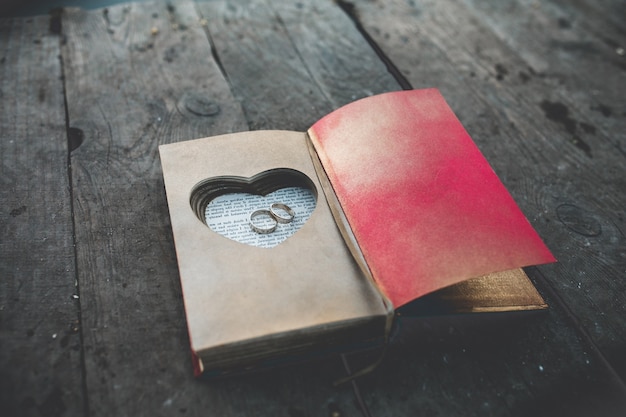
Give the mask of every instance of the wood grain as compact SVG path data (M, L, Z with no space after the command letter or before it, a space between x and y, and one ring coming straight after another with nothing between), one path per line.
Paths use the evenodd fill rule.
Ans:
M267 128L304 131L316 118L316 114L324 114L329 104L311 77L294 47L279 16L262 0L226 2L222 1L197 3L198 12L208 21L208 32L234 94L241 103L252 131ZM280 85L280 80L289 77L289 88Z
M577 110L582 89L570 94L566 88L553 89L548 81L536 75L525 81L513 72L505 74L505 68L524 68L531 73L532 66L523 59L522 40L511 47L507 46L514 40L499 38L465 6L453 4L442 8L435 1L421 7L407 9L399 6L385 5L386 20L398 19L398 32L390 32L388 37L375 34L381 18L367 20L366 25L400 68L411 66L410 45L427 38L467 80L463 89L460 84L453 89L451 102L459 108L460 117L467 120L466 126L516 199L560 261L557 265L542 268L549 283L560 295L607 355L626 343L624 281L619 279L625 267L623 256L624 247L623 216L625 180L623 174L624 155L615 148L621 140L599 128L594 131L584 127L596 124L597 114ZM611 95L622 82L623 74L613 72L611 77L602 77L606 83L603 89ZM492 127L472 124L475 116L464 111L469 107L480 110L492 123ZM419 31L403 26L401 16L407 16L416 12ZM486 6L479 18L488 22L506 19L504 13L488 18ZM381 8L359 9L364 21ZM594 324L600 321L606 326L595 336ZM407 74L407 78L424 80L419 74ZM596 99L590 90L588 97L588 107ZM514 15L519 16L531 8L519 8ZM498 7L488 9L497 14ZM584 267L580 262L582 255L585 259ZM610 311L611 319L604 318ZM546 65L553 60L546 58Z
M513 0L495 3L481 0L349 1L191 0L130 3L92 11L69 9L61 16L0 20L0 197L4 203L0 217L0 413L10 415L170 416L175 415L273 416L430 415L526 415L625 415L626 272L624 142L624 4L616 0ZM528 270L551 308L544 314L403 319L383 362L375 372L352 385L332 386L332 380L345 375L338 357L238 378L206 382L193 380L182 299L157 150L158 144L250 129L305 130L320 117L353 99L401 88L438 87L560 263ZM348 361L353 370L371 362L369 355L352 355Z
M71 9L64 17L64 33L68 39L62 51L67 77L67 94L70 129L82 138L82 144L71 155L77 226L77 251L90 413L94 415L206 415L207 411L223 415L233 415L325 413L327 409L345 409L353 406L349 387L332 388L331 381L344 374L336 363L323 362L237 379L203 383L193 379L180 287L157 150L159 144L248 129L246 120L213 58L202 21L189 1L174 6L158 3L116 6L105 10L89 12Z
M65 70L69 126L76 147L71 153L71 166L76 228L76 247L86 374L90 415L168 415L188 412L195 416L212 407L224 391L207 387L193 380L182 300L157 148L158 144L247 129L240 109L211 56L210 47L192 3L185 2L170 6L164 3L124 5L88 12L76 9L67 10L63 16L63 62Z
M217 54L235 94L241 102L252 129L283 129L304 131L324 115L340 106L368 95L399 89L398 85L346 15L331 2L287 2L259 0L241 1L214 1L196 3L199 11L209 23L208 28Z
M561 351L550 359L556 373L574 373L581 388L587 385L586 378L607 382L612 396L605 397L603 392L595 392L588 398L608 413L623 409L624 384L615 373L623 374L623 364L624 330L624 290L623 286L624 252L623 216L624 196L623 155L615 148L620 141L599 129L593 133L583 125L594 125L593 116L577 110L576 99L564 89L557 90L530 69L530 64L493 31L485 21L489 20L487 6L480 14L455 2L422 1L409 4L398 2L365 2L357 4L356 15L378 45L412 84L440 86L463 123L560 262L555 265L535 269L552 306L548 321L540 323L542 338L561 340L559 346L568 346L568 353ZM584 415L575 391L561 392L573 406L570 412ZM607 90L616 89L622 75L613 74L613 78L605 78ZM595 367L588 367L581 351L595 351ZM553 116L562 106L569 109L570 122ZM518 346L532 346L532 341L519 333ZM521 7L516 14L509 15L510 22L523 20ZM509 381L522 370L512 368ZM539 397L534 388L527 391L530 397ZM499 350L494 350L492 359L499 357ZM582 323L580 334L573 330ZM552 383L547 383L542 389L549 390ZM529 71L523 77L516 71ZM512 406L507 413L517 414ZM499 363L511 363L512 357ZM504 380L494 386L503 386Z
M563 144L561 150L548 155L559 161L558 184L548 186L553 197L541 203L555 221L544 233L553 237L560 253L561 267L557 269L557 275L547 277L580 322L622 377L626 380L626 359L623 353L626 342L626 286L621 278L626 270L624 225L626 180L624 176L626 159L626 114L617 109L626 109L626 103L621 86L626 85L626 57L618 54L615 47L605 41L620 34L611 32L610 23L601 34L589 29L588 8L562 8L549 2L538 6L525 2L505 10L472 0L470 6L505 44L518 53L528 67L533 68L540 78L539 82L511 82L503 80L506 89L519 96L535 97L549 125L561 128L552 139ZM573 144L589 157L565 170L564 165L575 157L567 144ZM538 184L535 194L545 193L545 186ZM507 23L507 13L515 13L516 19ZM591 19L595 22L608 21L608 8L603 19ZM617 44L626 42L626 34L622 33ZM585 265L580 264L581 255L585 260Z
M550 0L551 7L555 10L560 10L560 12L567 15L571 13L576 16L576 23L584 26L599 35L610 46L616 49L620 47L624 49L624 30L623 17L626 13L626 5L623 1L615 0L574 0L570 1L564 0Z
M624 407L619 398L624 392L620 382L591 347L580 341L573 324L559 307L548 313L549 320L522 324L511 328L505 341L497 342L502 326L485 326L483 338L476 339L473 330L484 317L444 328L463 334L457 342L475 348L477 355L468 357L461 349L442 352L440 344L421 340L420 336L429 334L418 326L404 332L390 354L389 367L382 365L374 376L364 378L363 385L367 390L366 399L375 416L391 409L402 414L414 414L425 410L444 415L465 415L470 410L506 415L516 415L515 402L529 403L525 411L548 414L552 412L579 412L577 399L580 392L602 382L605 391L593 391L584 399L609 411ZM395 15L385 15L389 7L386 3L376 10L370 1L366 4L358 3L356 11L371 33L383 45L391 45L388 55L415 87L440 87L471 131L478 132L491 155L500 164L498 172L509 179L509 185L521 181L525 186L525 175L512 155L527 156L539 165L538 179L550 172L551 160L542 157L543 147L550 146L548 141L530 147L526 143L489 140L502 129L510 137L517 135L518 128L508 124L501 128L497 123L499 112L507 114L511 108L499 103L495 111L490 106L489 99L499 91L488 90L485 98L477 86L465 87L469 80L477 78L498 80L496 71L474 63L472 55L458 47L442 43L442 37L451 43L454 37L429 28L439 22L415 24L416 12L405 9ZM342 96L346 99L346 84L325 76L324 52L315 53L315 39L323 39L320 43L330 56L351 56L346 61L354 66L375 52L366 47L356 52L342 41L346 35L332 38L325 26L342 27L345 17L334 19L318 16L329 4L318 2L301 15L307 23L297 23L298 10L307 8L307 4L291 7L272 5L287 30L287 35L324 97ZM237 40L248 36L258 26L247 21L245 9L228 16L227 26L212 36L218 52L225 51L231 64L222 59L225 71L232 85L246 85L246 77L241 68L255 65L256 55L234 52ZM391 80L391 74L384 69L381 76L352 77L349 84L354 91L373 89L396 89L400 86ZM559 390L559 400L554 402L541 396L541 389L552 389L551 380L560 378L562 372L573 372L574 383ZM442 357L456 362L465 369L460 384L458 374L451 374L447 385L440 382L444 369L439 366L431 368L428 364L441 362ZM533 352L537 340L558 339L560 344L570 347L565 354ZM291 77L271 73L267 74L277 91L284 91L290 88ZM532 386L535 373L542 374L547 367L550 362L550 379L537 389ZM393 39L389 31L414 30L424 35L412 37L418 44L408 45L411 39L403 34ZM338 65L327 71L334 74L360 74L352 68ZM276 57L267 47L262 58L268 62L281 62L280 54ZM258 102L256 94L241 97L244 108L249 101ZM516 188L517 196L523 198L525 189ZM449 405L450 394L446 385L456 398L454 403ZM505 388L511 381L517 381L512 391ZM271 123L259 121L259 127L272 127ZM564 363L575 364L574 369L569 371ZM501 399L506 394L510 397L509 404ZM513 103L514 98L508 95L503 99ZM489 30L481 35L489 40ZM485 338L494 342L490 345L484 343ZM472 387L468 398L466 387ZM587 158L575 153L574 158ZM563 354L569 362L561 362ZM507 364L504 372L499 364ZM415 395L420 389L425 395ZM510 155L500 160L499 155ZM412 340L407 345L401 340ZM541 108L535 114L541 117Z
M626 138L626 119L619 109L626 108L626 99L619 88L614 87L626 84L626 56L618 54L619 45L626 40L626 34L615 33L608 24L601 33L589 27L589 22L601 22L607 19L588 19L585 11L571 7L567 8L548 2L519 1L495 6L480 0L466 0L467 7L502 43L521 58L519 68L527 67L526 72L507 68L501 63L496 69L501 82L510 90L520 95L529 95L535 83L550 89L536 99L542 99L539 105L551 122L559 124L588 154L592 156L598 142L607 141L614 146L614 150L626 157L624 142ZM506 17L515 15L515 20Z
M83 375L81 365L81 341L79 333L79 314L75 284L75 271L69 184L67 173L67 145L61 64L58 34L51 32L48 16L24 19L0 19L0 202L0 330L0 413L7 416L78 415L84 411Z

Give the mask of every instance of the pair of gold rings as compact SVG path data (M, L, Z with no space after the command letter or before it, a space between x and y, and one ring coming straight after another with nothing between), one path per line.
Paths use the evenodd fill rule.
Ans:
M281 203L272 203L269 209L260 209L252 212L249 217L249 223L252 230L257 233L262 234L268 234L274 232L277 228L279 223L282 224L286 224L292 222L295 217L295 212L288 205Z

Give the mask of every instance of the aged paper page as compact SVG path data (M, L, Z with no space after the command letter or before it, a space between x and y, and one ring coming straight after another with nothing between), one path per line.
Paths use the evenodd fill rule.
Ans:
M301 187L289 187L277 190L265 196L243 193L233 193L220 196L211 201L206 208L205 217L207 225L214 231L235 241L258 247L269 248L276 246L291 236L304 225L315 208L316 202L314 194L311 190ZM286 205L294 211L293 220L288 223L278 223L275 231L267 234L256 233L250 226L250 214L256 210L267 209L274 203L281 203ZM259 221L267 220L268 225L277 224L270 219L259 217Z

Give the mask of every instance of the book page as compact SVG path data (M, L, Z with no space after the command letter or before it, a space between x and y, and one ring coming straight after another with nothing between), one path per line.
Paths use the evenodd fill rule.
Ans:
M243 193L233 193L220 196L211 201L207 206L205 212L206 224L214 231L232 240L249 245L266 248L274 247L287 239L303 226L311 215L316 205L316 198L311 190L301 187L289 187L277 190L265 196ZM259 233L253 230L250 223L250 215L257 210L269 210L272 203L281 203L286 205L294 211L293 220L288 223L278 223L268 215L259 215L254 218L254 224L266 230L276 225L275 231L265 234ZM286 212L279 211L280 216L289 217Z
M189 333L190 346L195 357L196 374L218 372L223 368L253 365L275 358L300 354L305 350L320 351L336 346L351 345L383 337L388 313L378 290L362 273L352 256L335 222L310 154L305 133L282 131L250 131L161 145L159 149ZM262 235L251 231L248 223L249 215L257 209L267 210L272 203L287 204L294 212L293 222L278 224L275 232ZM296 186L305 190L278 190L265 196L226 196L216 199L220 189L224 193L264 193L275 188ZM253 244L241 243L212 230L211 227ZM194 194L210 180L208 191L216 194ZM287 229L287 239L273 247ZM192 202L193 195L202 197Z
M421 296L464 280L496 272L556 261L553 257L441 95L436 89L389 92L353 102L329 114L314 124L308 133L356 240L375 281L397 308Z

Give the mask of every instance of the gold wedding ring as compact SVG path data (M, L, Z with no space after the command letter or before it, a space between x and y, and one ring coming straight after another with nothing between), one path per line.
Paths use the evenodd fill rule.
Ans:
M295 213L293 209L291 209L288 205L281 203L273 203L270 207L270 214L278 223L285 224L289 223L293 221L295 217Z
M270 210L264 209L260 209L251 213L249 217L249 221L251 229L255 232L261 234L268 234L274 232L276 229L279 221L275 217ZM266 226L267 222L264 218L270 219L270 225Z

